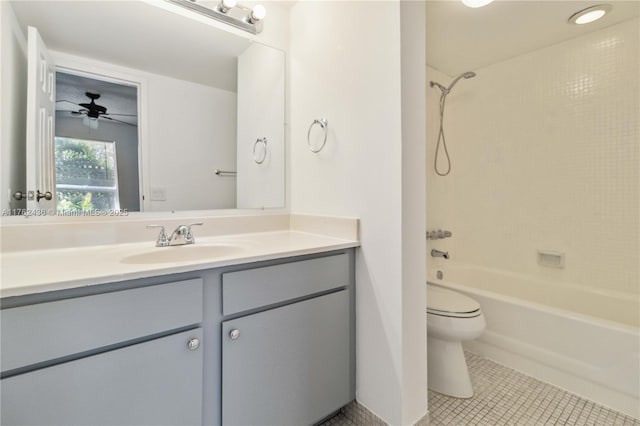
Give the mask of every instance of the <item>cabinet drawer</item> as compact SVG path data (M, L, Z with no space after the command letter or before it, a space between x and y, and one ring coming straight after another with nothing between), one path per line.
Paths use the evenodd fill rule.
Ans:
M347 253L331 256L241 271L226 273L222 274L223 315L228 315L308 295L341 287L347 286L350 280L349 267L349 259Z
M90 350L199 323L203 318L203 285L202 278L184 281L63 300L7 309L0 311L1 341L1 369L5 371Z

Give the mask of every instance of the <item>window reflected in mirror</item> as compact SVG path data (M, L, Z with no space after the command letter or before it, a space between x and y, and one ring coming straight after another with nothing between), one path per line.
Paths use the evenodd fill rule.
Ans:
M55 137L55 158L56 178L57 212L79 212L92 210L111 211L120 210L116 148L116 144L112 142Z

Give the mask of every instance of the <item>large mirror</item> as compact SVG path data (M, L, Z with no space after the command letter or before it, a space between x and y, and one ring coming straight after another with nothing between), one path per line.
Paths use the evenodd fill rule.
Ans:
M14 214L33 209L65 215L84 210L166 211L285 207L284 52L172 11L163 2L123 1L20 1L2 1L2 183L2 207Z

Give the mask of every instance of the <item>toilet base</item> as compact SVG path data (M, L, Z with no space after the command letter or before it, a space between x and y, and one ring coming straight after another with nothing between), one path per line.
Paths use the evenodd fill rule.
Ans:
M473 390L461 341L450 341L428 336L428 385L429 389L442 394L459 398L471 398L473 395Z

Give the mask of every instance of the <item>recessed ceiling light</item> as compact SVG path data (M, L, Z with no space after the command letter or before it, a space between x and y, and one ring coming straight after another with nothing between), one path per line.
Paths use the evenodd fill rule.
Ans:
M601 18L613 8L610 4L603 4L589 7L578 12L572 15L568 20L569 23L576 24L585 24L590 23L597 20Z
M475 8L477 8L485 6L495 0L462 0L463 4L468 7Z

